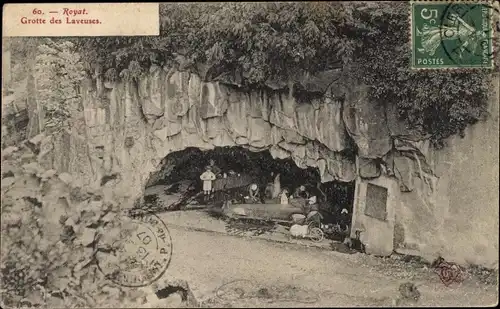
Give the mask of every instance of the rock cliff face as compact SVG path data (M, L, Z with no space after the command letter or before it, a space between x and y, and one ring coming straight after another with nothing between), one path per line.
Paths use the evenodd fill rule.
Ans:
M72 127L43 141L40 157L46 164L80 177L81 182L94 186L100 185L104 176L121 178L119 190L123 196L140 197L149 178L162 169L168 154L190 147L206 150L226 146L241 146L253 151L268 151L276 158L292 158L299 167L317 167L323 181L363 182L385 177L396 183L397 192L392 192L390 199L402 205L395 207L396 214L391 227L405 232L394 238L395 248L413 246L418 253L428 243L433 241L413 222L404 217L419 209L418 222L429 222L428 217L444 215L439 188L440 175L435 171L443 168L444 160L434 158L436 152L426 140L409 132L404 123L399 120L393 105L381 106L368 101L368 88L362 85L345 87L335 83L317 83L330 85L322 98L299 104L289 92L275 90L243 91L233 85L224 84L220 81L204 82L195 74L154 66L138 81L122 81L106 84L105 97L98 98L89 85L83 85L83 102L78 122ZM449 195L443 198L449 202ZM430 250L436 253L440 248ZM436 224L438 230L442 224Z
M343 91L329 89L323 98L299 104L290 93L274 91L257 91L245 92L218 82L202 82L197 75L153 66L148 73L137 83L124 81L107 85L107 91L104 98L97 99L91 89L85 86L82 123L53 138L61 140L56 143L45 143L49 148L53 145L63 145L62 158L49 158L63 170L83 173L83 179L90 183L98 181L105 174L119 173L128 180L132 190L141 191L150 172L157 170L162 159L170 153L190 147L195 147L206 150L226 146L241 146L253 151L269 150L275 159L291 157L299 167L318 167L323 182L335 180L352 182L357 176L354 154L356 145L364 160L363 177L376 177L380 170L379 164L372 161L385 155L392 150L392 139L387 128L379 132L380 117L385 117L385 108L371 110L364 100L366 88L347 97L348 102L344 104L344 98L330 94Z

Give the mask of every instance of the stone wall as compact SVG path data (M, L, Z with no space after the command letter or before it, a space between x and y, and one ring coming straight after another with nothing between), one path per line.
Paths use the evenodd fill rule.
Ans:
M441 254L443 258L461 263L470 263L498 269L499 196L498 192L499 148L499 80L497 75L489 106L490 116L484 121L471 126L466 130L464 138L454 137L449 139L445 148L440 150L428 149L426 153L433 166L434 175L427 177L413 177L419 175L418 167L414 167L412 181L412 192L401 192L398 198L399 202L396 214L396 232L401 235L396 251L420 255L431 258Z
M375 179L363 180L360 176L356 182L353 212L353 225L351 229L351 237L356 237L355 233L358 230L362 231L360 239L365 245L366 253L375 255L388 256L393 252L393 239L395 219L395 212L397 209L398 199L400 191L397 181L394 177L388 177L383 175ZM385 210L385 218L379 218L368 215L366 210L368 205L371 201L367 197L367 193L368 185L373 185L387 189L387 198Z

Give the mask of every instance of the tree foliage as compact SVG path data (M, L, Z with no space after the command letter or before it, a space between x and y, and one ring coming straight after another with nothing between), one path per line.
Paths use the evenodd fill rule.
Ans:
M369 97L373 104L396 104L401 117L407 120L412 129L431 136L438 144L449 136L463 131L466 126L475 122L485 115L490 72L484 71L412 71L409 67L410 56L409 2L291 2L285 3L165 3L160 5L161 36L120 37L64 38L75 43L75 47L85 60L85 71L96 79L115 80L119 78L138 78L153 63L195 72L207 81L223 74L239 75L239 84L249 87L263 87L268 81L278 81L285 85L295 77L305 73L313 73L334 68L342 68L352 83L364 83L373 87Z
M408 7L406 3L394 4L392 11L376 9L384 7L379 3L370 4L379 14L373 14L373 10L367 10L358 16L372 25L371 31L364 33L359 39L363 41L362 46L356 50L353 62L355 63L353 75L364 83L371 86L371 98L374 103L387 104L396 104L399 112L399 116L408 122L413 130L430 135L431 140L438 146L442 146L445 138L458 133L462 135L467 125L475 123L486 115L489 89L491 89L491 71L437 70L422 70L418 71L410 69L411 51Z
M212 6L210 12L206 12L203 4L181 6L169 4L163 7L163 29L167 35L174 32L182 51L186 49L189 61L196 63L200 62L212 67L218 68L222 71L233 70L241 71L248 84L257 84L269 79L287 79L294 74L299 74L304 71L315 72L346 63L353 50L353 42L347 38L342 28L347 28L352 21L348 8L338 3L304 3L243 3L217 4ZM193 28L186 32L186 18L194 18L195 22ZM189 15L183 14L183 10L191 11ZM341 29L338 25L343 25Z
M269 79L281 79L287 80L289 76L305 71L314 72L341 65L349 60L353 50L355 41L348 39L342 28L354 29L351 9L338 3L165 3L160 6L161 37L112 37L78 38L76 42L85 58L89 60L88 71L94 73L97 66L104 66L103 73L111 68L116 69L115 74L119 74L124 70L130 70L129 65L133 60L144 68L153 62L170 65L175 60L181 59L184 65L196 71L207 71L211 78L223 72L238 71L243 75L243 82L247 84L259 84ZM114 74L109 74L108 79Z

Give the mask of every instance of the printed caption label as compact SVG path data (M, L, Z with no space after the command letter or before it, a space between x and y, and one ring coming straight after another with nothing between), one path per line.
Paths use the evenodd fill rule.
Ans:
M45 36L49 37L68 36L126 36L159 35L159 3L62 3L50 4L44 3L42 4L5 4L3 12L3 36Z

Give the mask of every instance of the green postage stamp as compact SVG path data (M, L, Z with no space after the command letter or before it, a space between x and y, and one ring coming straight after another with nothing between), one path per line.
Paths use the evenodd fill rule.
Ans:
M411 5L412 57L412 69L467 68L493 68L493 46L492 41L493 33L491 9L486 3L476 2L447 1L439 2L424 2L412 1Z

